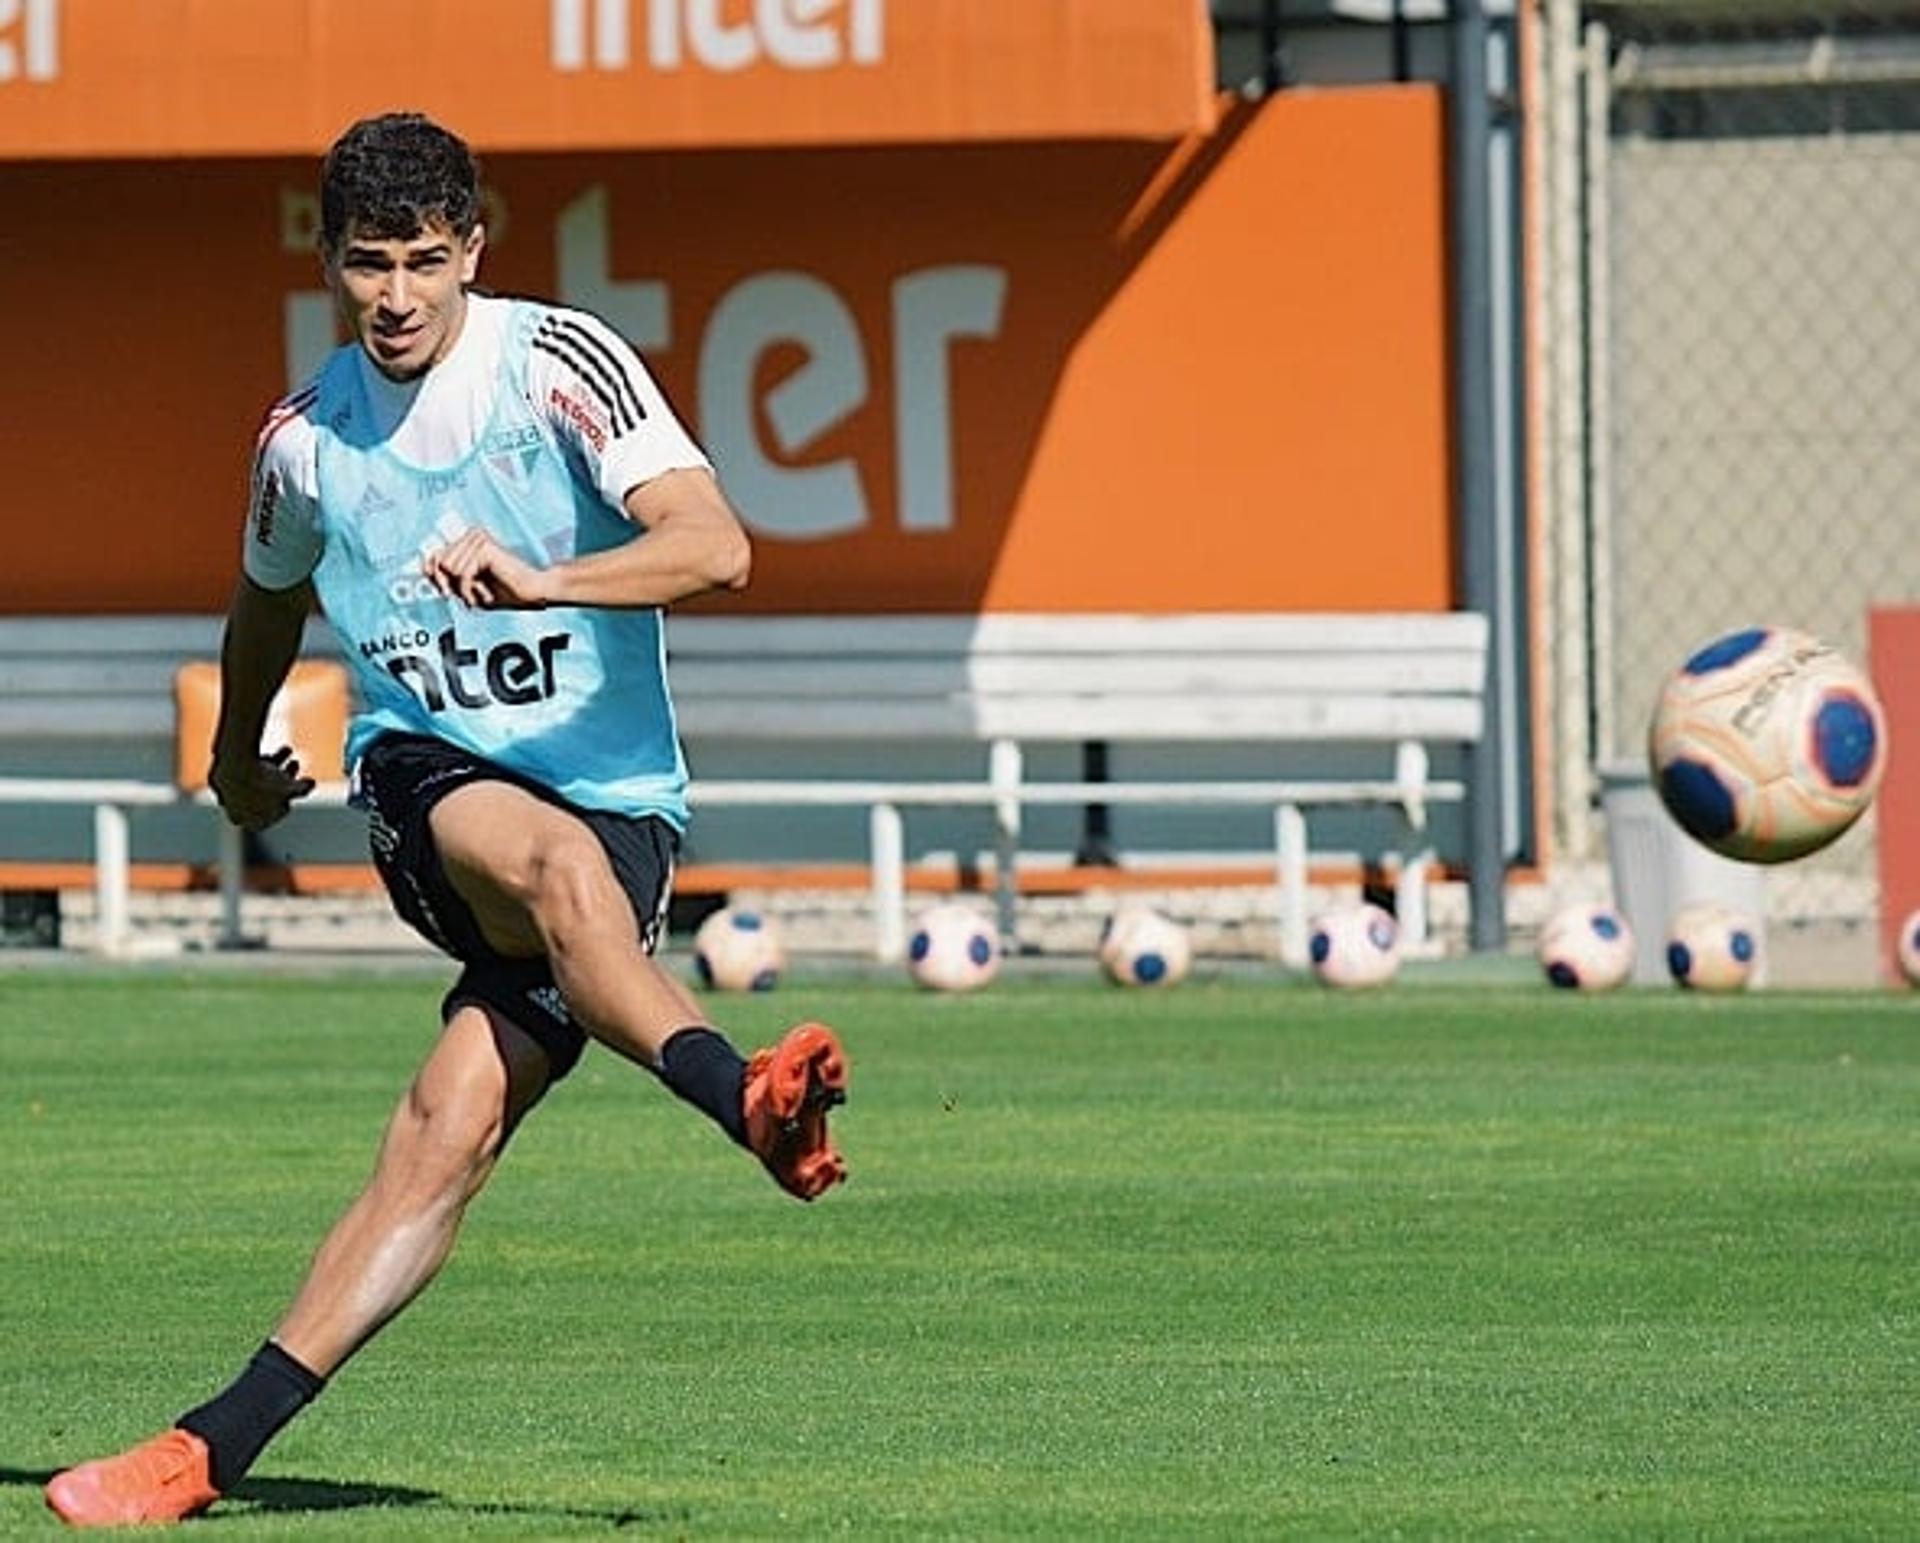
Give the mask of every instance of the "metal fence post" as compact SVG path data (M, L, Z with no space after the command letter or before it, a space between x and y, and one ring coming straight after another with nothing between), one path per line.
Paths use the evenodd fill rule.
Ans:
M1493 404L1491 209L1488 165L1492 117L1487 90L1488 28L1480 0L1451 0L1449 27L1450 71L1448 102L1450 237L1453 274L1454 411L1457 515L1466 606L1494 622L1500 611ZM1507 728L1501 706L1502 663L1497 646L1488 648L1483 729L1469 756L1469 837L1470 941L1475 950L1499 949L1505 943L1505 854L1502 833L1501 758Z

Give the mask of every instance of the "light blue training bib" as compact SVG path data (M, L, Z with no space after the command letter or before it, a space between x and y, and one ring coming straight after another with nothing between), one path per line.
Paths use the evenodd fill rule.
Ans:
M621 545L639 533L573 473L553 432L527 402L525 361L544 308L516 301L501 352L498 387L486 432L465 460L443 467L418 467L398 459L379 436L351 346L335 352L320 376L310 419L317 425L317 477L325 546L312 582L357 678L362 705L349 730L346 756L351 767L379 733L394 730L436 736L520 772L584 807L660 817L685 830L687 774L666 682L662 618L659 609L552 608L532 611L480 611L438 594L420 573L420 557L476 526L537 567Z

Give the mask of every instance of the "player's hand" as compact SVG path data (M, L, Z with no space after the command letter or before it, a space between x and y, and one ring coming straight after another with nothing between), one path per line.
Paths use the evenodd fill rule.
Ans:
M209 783L224 813L231 822L249 832L262 831L284 817L294 802L314 790L314 780L301 774L299 762L290 747L282 747L269 754L225 760L216 759L209 775Z
M551 584L549 571L530 564L505 547L483 530L471 529L446 546L422 557L422 573L441 593L478 609L537 609L549 604Z

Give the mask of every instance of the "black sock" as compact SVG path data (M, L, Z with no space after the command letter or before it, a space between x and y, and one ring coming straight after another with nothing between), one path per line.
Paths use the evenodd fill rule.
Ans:
M746 1064L732 1044L721 1034L710 1027L694 1026L676 1030L665 1042L660 1053L659 1076L669 1089L716 1121L737 1144L747 1145L742 1101Z
M238 1378L211 1401L181 1416L175 1424L202 1438L209 1448L212 1484L224 1494L239 1482L273 1436L323 1390L326 1381L269 1340L261 1347Z

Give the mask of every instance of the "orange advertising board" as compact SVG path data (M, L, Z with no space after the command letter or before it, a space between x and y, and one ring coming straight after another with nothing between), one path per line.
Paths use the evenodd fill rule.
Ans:
M1174 138L1207 126L1212 106L1212 35L1203 0L379 0L11 0L0 4L0 158L306 154L322 149L351 120L397 106L417 107L453 122L482 150L554 150L1110 137Z
M1442 111L1437 90L1414 86L1291 94L1228 112L1218 132L1174 147L1118 142L608 156L494 156L487 283L587 306L632 338L715 461L757 539L753 588L718 603L731 612L1445 610L1454 605L1448 463ZM312 249L312 161L0 165L0 330L13 354L0 379L0 506L13 540L0 575L0 611L220 611L237 567L249 451L263 409L332 337Z

